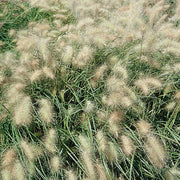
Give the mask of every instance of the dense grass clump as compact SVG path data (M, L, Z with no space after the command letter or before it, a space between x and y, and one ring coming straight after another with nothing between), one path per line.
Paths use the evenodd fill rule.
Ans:
M50 0L2 0L0 4L0 156L0 179L5 180L43 179L48 180L62 179L73 180L81 179L88 180L112 180L121 179L134 180L138 179L173 180L180 178L180 137L180 50L180 30L179 26L180 16L180 3L174 1L140 0L136 1L130 0L98 1Z

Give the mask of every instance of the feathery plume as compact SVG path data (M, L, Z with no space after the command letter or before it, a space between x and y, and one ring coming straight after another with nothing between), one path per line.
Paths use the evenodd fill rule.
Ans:
M51 102L47 99L42 99L40 100L39 101L40 107L38 112L39 112L41 118L45 123L50 124L52 122L53 118L53 110Z
M175 63L173 67L174 72L177 73L180 71L180 63Z
M150 125L147 121L143 120L139 120L141 121L138 121L136 125L137 125L138 132L143 135L148 135L151 131L151 123Z
M171 111L174 110L175 106L176 108L176 102L174 101L170 102L165 106L165 108L167 111Z
M91 26L94 22L95 21L91 18L86 18L79 20L79 21L77 25L77 29L87 28L85 27L90 25Z
M180 102L180 91L178 91L176 92L174 97L177 102Z
M98 110L96 113L97 117L99 122L106 122L108 116L108 112L104 110Z
M34 147L29 143L24 140L21 141L21 146L28 160L31 161L35 159L35 156Z
M14 165L15 157L16 159L16 154L14 150L12 149L8 149L3 155L1 162L1 168L2 166L1 175L3 180L12 180L13 178L12 170Z
M113 143L109 141L107 141L106 137L103 132L99 130L96 135L96 138L99 148L100 151L105 154L105 155L108 160L109 161L111 162L117 159L118 157L117 149Z
M3 169L2 171L1 169L1 174L2 180L13 180L12 172L11 171L7 169Z
M40 65L40 61L37 59L32 59L30 65L30 69L33 70L37 69L37 66L39 69Z
M90 143L87 137L81 135L80 134L79 139L81 145L82 151L81 153L82 159L85 165L87 172L88 178L90 178L92 180L96 180L97 178L96 172L95 170L95 166L91 158L92 158L92 151Z
M64 48L65 50L62 56L62 62L68 65L71 64L73 56L74 51L72 46L67 46Z
M108 146L108 142L105 135L104 134L101 130L99 130L96 135L96 139L99 147L99 150L103 152L104 154L107 150Z
M122 120L122 113L119 112L119 111L115 111L111 113L109 118L108 121L110 129L110 132L116 137L118 137L118 135L120 131L120 123Z
M56 142L57 134L55 129L51 128L52 129L49 129L44 140L44 145L47 150L51 153L55 153L56 151L56 145L55 147Z
M106 156L109 162L112 162L117 160L119 156L117 149L117 148L113 142L108 142L108 149L106 154L108 154Z
M32 31L37 34L39 35L46 36L50 28L49 24L45 23L40 23L38 24L34 24L34 26L32 26Z
M70 170L66 171L66 179L69 180L77 180L78 179L74 171L73 170Z
M154 165L158 168L163 168L165 164L167 157L167 155L162 144L157 137L156 137L152 135L151 135L147 137L147 142L145 144L145 149L146 151L148 156Z
M109 92L120 92L125 85L125 82L118 78L114 76L112 76L108 78L107 81L106 85L108 89Z
M43 75L43 71L38 69L38 70L33 71L30 77L31 84L32 83L36 81L41 79Z
M173 17L171 18L170 19L170 20L177 21L180 19L180 2L178 1L177 0L176 11Z
M120 106L125 107L123 108L127 108L132 107L130 106L134 103L133 102L128 96L125 96L123 92L115 92L111 93L108 97L104 96L102 98L102 102L107 105L113 107L111 108L116 108Z
M125 179L122 175L117 179L120 180L125 180Z
M16 160L14 164L12 172L14 179L15 180L26 180L24 168L23 167L19 160Z
M87 46L84 46L80 51L77 56L75 61L73 61L73 64L80 68L82 68L89 63L90 60L92 55L91 49Z
M16 30L12 29L10 29L8 33L10 37L12 37L16 34Z
M7 92L7 94L8 104L12 106L13 105L18 104L16 103L20 102L18 101L24 97L23 89L24 91L25 85L22 83L14 83L16 84L12 84L9 88Z
M120 59L116 56L111 56L108 60L108 65L109 63L112 67L116 65L114 64L117 64L119 60Z
M61 162L59 157L57 156L53 156L50 161L51 166L51 170L54 172L58 172L61 167Z
M37 43L37 37L32 35L30 37L30 35L28 36L23 36L19 37L17 43L16 42L17 48L16 46L17 50L21 51L25 51L27 52L33 49L38 45L36 45ZM23 32L22 30L19 34Z
M5 152L3 155L1 164L3 168L7 168L5 167L9 168L7 167L12 167L13 164L15 160L16 156L16 154L14 150L13 149L9 149L6 151Z
M54 79L54 75L51 69L45 66L45 68L44 66L42 70L46 78L47 77L51 79Z
M131 156L133 153L134 149L134 145L132 141L128 136L124 135L122 135L121 138L122 149L123 151L126 155L127 156Z
M87 100L85 106L84 111L87 113L92 113L94 109L95 108L93 103L91 101Z
M103 78L104 73L107 69L108 68L107 65L102 65L96 69L94 76L91 81L91 83L93 86L94 88L96 84L96 81L98 81Z
M179 176L180 178L180 170L179 170L175 168L171 168L171 169L166 170L165 175L165 179L168 180L176 180Z
M24 125L28 125L30 124L32 120L31 111L32 107L31 98L28 96L24 96L26 97L22 97L24 98L20 100L22 101L19 101L14 110L14 115L13 120L15 124L19 126Z
M105 170L104 166L98 162L96 165L98 177L98 180L107 180L108 178L106 173Z
M135 80L135 85L142 90L142 92L146 95L148 95L150 93L150 89L158 89L162 87L162 83L159 79L155 78L143 78L145 79L140 79L136 81Z
M119 62L115 64L112 70L113 70L113 73L121 79L126 81L128 78L128 73L126 69L124 69L126 68L122 66L121 63L119 63Z

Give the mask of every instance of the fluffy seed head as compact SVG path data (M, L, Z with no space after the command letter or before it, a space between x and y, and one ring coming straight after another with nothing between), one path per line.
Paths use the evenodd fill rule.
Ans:
M57 137L56 130L52 128L47 132L44 142L44 145L47 150L51 153L55 153L56 151L56 146L55 148L56 140Z
M104 73L107 69L109 67L106 65L101 65L101 66L97 68L94 74L94 77L91 79L91 83L90 81L92 87L95 88L97 84L97 80L98 81L101 79L103 79Z
M26 180L24 168L23 167L19 160L16 160L14 164L13 171L12 171L14 178L14 180Z
M100 80L103 76L106 69L107 69L107 65L101 65L101 66L97 68L94 75L93 80L96 81Z
M66 176L67 180L77 180L78 179L74 171L73 170L70 170L66 171Z
M92 150L89 140L88 139L88 138L82 135L81 136L80 134L79 139L81 145L82 151L87 151L90 155Z
M109 179L107 177L107 173L106 175L105 169L103 165L99 163L96 164L96 165L98 177L98 180L105 180Z
M117 92L121 91L124 86L125 86L125 82L118 78L114 76L112 76L108 78L107 81L106 85L110 93L111 92Z
M99 150L103 152L104 154L106 152L108 147L108 143L106 137L103 132L99 130L97 133L96 138L99 148Z
M176 95L174 96L177 102L180 102L180 91L178 91L174 94Z
M111 113L110 116L108 120L111 133L116 137L118 137L118 136L120 129L120 123L122 120L122 113L119 112L119 111L115 111Z
M18 103L18 101L24 97L24 95L23 91L25 87L25 85L21 83L15 83L17 84L12 84L9 88L9 90L7 92L8 104L13 105Z
M87 172L88 178L93 179L91 180L96 180L97 178L96 171L95 170L95 166L91 158L93 157L86 151L83 151L81 154L83 162L84 162Z
M175 65L174 63L173 69L175 73L178 73L180 70L180 63L176 63Z
M14 110L14 116L13 120L15 124L19 126L24 125L28 125L30 124L32 120L31 111L32 107L31 98L28 96L24 97L23 98L17 105Z
M107 112L104 110L99 110L95 113L97 114L97 119L98 117L99 122L106 122L107 116L108 116L108 112Z
M71 64L73 56L74 51L72 47L73 46L66 46L65 49L64 54L63 52L62 60L64 63L69 65L70 64Z
M46 77L52 79L54 79L54 75L51 69L45 66L45 68L44 66L42 70L45 76Z
M61 166L61 162L59 157L57 156L53 156L50 161L51 167L53 169L50 169L54 172L60 171L59 170Z
M40 107L40 108L38 112L39 112L41 118L44 122L48 124L52 122L53 118L53 110L51 102L47 99L42 99L39 101Z
M166 170L165 175L165 179L168 180L174 180L178 179L179 176L180 178L180 170L179 170L175 168L171 168L171 169Z
M134 145L132 141L128 136L124 135L121 136L122 149L124 153L128 156L131 156L133 153L134 149Z
M21 146L26 156L29 161L32 161L35 157L34 147L29 143L24 140L21 141Z
M112 142L108 142L106 137L103 132L99 130L97 133L96 138L99 148L99 149L102 153L106 155L106 158L109 159L107 160L111 162L117 159L118 157L118 155L117 150L115 146Z
M74 64L75 65L80 68L82 68L89 63L90 60L92 55L91 49L87 46L84 46L80 51L77 56L75 61L73 62Z
M32 50L35 46L36 48L37 38L34 36L25 36L27 37L23 36L19 38L17 42L17 49L21 51L27 51L25 52Z
M89 141L87 137L81 135L80 134L79 139L81 145L82 153L81 151L81 156L86 168L88 177L91 178L93 179L91 180L95 180L97 179L96 174L96 173L95 169L94 164L91 158L92 158L92 149Z
M46 23L41 23L39 24L34 24L33 28L32 26L33 30L32 28L33 32L35 32L37 34L41 35L46 36L48 31L49 31L49 25Z
M12 29L11 29L8 34L9 34L10 37L12 37L16 34L16 30Z
M31 69L33 70L37 69L38 66L39 68L40 62L38 59L33 59L30 64Z
M155 166L158 168L163 168L165 164L167 157L167 155L162 144L158 138L154 136L153 137L152 135L147 137L147 142L145 144L145 149L146 151L148 156L154 165Z
M106 154L106 158L107 156L108 161L112 162L116 160L117 160L119 155L118 156L117 148L113 142L108 142L108 148Z
M113 70L114 74L118 76L119 78L123 80L127 80L128 78L128 73L125 67L124 67L119 63L117 63L113 68Z
M12 149L10 149L6 151L3 155L2 160L2 164L1 162L2 167L5 167L3 168L7 167L12 166L15 160L16 156L16 154L14 150Z
M112 92L108 97L104 96L103 95L102 102L105 104L112 107L113 108L115 108L121 106L125 108L127 108L131 107L131 106L133 103L131 99L127 96L125 96L123 92Z
M94 104L90 101L88 101L90 100L86 101L86 103L84 111L88 113L89 113L93 112L94 108Z
M12 172L11 171L7 169L3 169L3 171L2 169L0 173L1 173L2 180L12 180L13 179Z
M170 102L165 106L165 108L167 111L172 111L176 106L176 102L174 101Z
M30 81L33 82L34 82L41 79L43 75L43 71L41 70L35 70L30 77Z
M144 120L139 120L141 121L138 121L136 125L137 125L137 128L140 134L141 133L142 135L146 135L150 133L151 131L151 126L148 122Z
M162 83L159 79L155 78L147 78L143 79L140 79L136 81L135 80L135 85L142 90L142 92L146 95L148 95L149 94L151 89L158 89L162 87Z

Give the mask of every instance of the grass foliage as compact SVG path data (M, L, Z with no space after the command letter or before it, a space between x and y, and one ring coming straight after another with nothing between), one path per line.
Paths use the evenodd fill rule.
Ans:
M63 11L57 13L53 8L43 8L39 5L33 5L28 1L14 1L2 0L0 4L0 135L0 156L1 164L0 169L1 175L0 179L23 179L42 179L46 180L55 179L67 179L72 180L76 179L101 180L111 179L144 180L152 179L157 180L172 180L180 178L180 67L176 68L180 61L180 53L164 52L163 48L150 51L143 50L146 39L133 38L129 40L124 40L125 34L119 34L117 40L108 40L103 44L96 44L94 38L91 45L89 40L81 40L90 34L84 25L77 32L73 29L83 18L75 13L73 7L62 1L58 7ZM48 33L37 35L38 39L37 44L43 39L50 38L39 46L47 45L46 49L36 48L36 44L31 48L24 50L30 43L32 37L36 37L36 33L42 33L34 30L41 23L49 24ZM74 61L79 58L78 53L83 49L84 45L89 47L91 53L89 62L82 66ZM178 2L166 0L165 4L170 6L165 12L168 16L165 21L174 16ZM69 46L73 47L73 57L70 63L66 63L64 56L70 52L64 50ZM138 126L138 122L144 120L150 125L150 129L145 126ZM67 38L70 31L78 36L77 40ZM61 14L60 27L55 23L57 15ZM38 59L38 63L33 68L29 65L34 59ZM179 33L179 19L173 22L176 29ZM84 16L91 17L91 11L83 10ZM34 78L35 71L40 69L41 75ZM153 7L158 1L153 0L147 7ZM26 42L25 47L18 45L21 39ZM28 63L22 60L26 58L23 54L29 53ZM90 55L86 51L83 55L83 60ZM103 19L98 18L96 23L102 24ZM147 84L151 84L151 88L143 89ZM141 51L136 47L142 44ZM122 1L127 5L131 1ZM114 68L120 63L120 69ZM151 60L142 61L146 57ZM47 52L48 60L44 59ZM23 40L29 36L29 41ZM80 15L82 10L77 8ZM11 172L18 174L13 176ZM31 120L27 123L26 118ZM103 66L105 70L101 73ZM99 72L101 77L97 78ZM162 42L163 38L157 41ZM120 99L117 93L121 94ZM106 16L106 11L102 11ZM58 48L57 42L60 44Z

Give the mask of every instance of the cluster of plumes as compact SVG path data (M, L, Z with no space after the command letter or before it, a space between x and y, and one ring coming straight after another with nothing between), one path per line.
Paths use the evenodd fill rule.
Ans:
M87 136L80 135L79 138L81 150L81 156L83 163L85 167L86 174L86 178L83 179L86 180L97 180L95 179L103 180L107 180L111 178L118 179L118 178L114 176L114 175L107 171L105 166L97 159L95 159L95 155L94 153L95 149L94 146L91 145L90 138L86 137ZM108 160L108 161L112 162L116 160L117 160L118 156L117 148L113 142L107 141L102 131L98 131L96 137L97 142L98 144L98 148L100 152L100 153L105 154L105 156Z
M48 153L49 163L49 167L51 170L51 175L59 171L62 165L61 159L59 155L57 154L56 141L57 137L56 130L52 128L50 128L44 137L42 141L42 144L35 144L31 143L24 139L21 140L19 144L19 148L21 151L26 160L27 161L20 162L21 157L20 159L18 156L19 152L17 151L17 147L12 147L4 152L3 155L1 162L1 169L0 174L1 172L1 178L4 180L14 180L12 179L19 180L25 180L28 176L32 176L35 175L36 171L36 166L35 164L36 160L40 158L45 156L45 153Z
M97 133L96 138L98 145L99 151L103 154L104 154L107 159L109 162L113 162L117 160L118 160L119 154L117 150L117 149L116 145L112 142L106 139L108 138L106 136L100 129Z
M83 37L87 36L82 34L85 30L81 31L86 24L88 22L79 22L79 25L69 24L65 26L63 26L63 21L67 21L67 10L63 9L62 8L62 4L61 6L60 1L55 0L50 2L48 1L44 1L38 0L36 1L31 1L31 5L35 7L41 7L43 11L44 10L49 10L54 12L54 20L53 22L56 27L57 28L52 31L48 33L49 37L53 37L54 38L55 48L56 51L61 58L62 62L68 65L72 64L76 67L81 68L85 67L89 63L92 58L93 48L92 48L88 45L90 44L85 42ZM92 24L90 20L88 26ZM77 47L75 47L75 44L77 44Z
M159 138L153 134L152 128L151 124L144 120L139 120L136 124L137 131L139 135L139 139L143 142L143 149L147 155L147 157L155 167L161 169L165 166L168 159L168 156L164 146ZM127 158L132 157L135 152L136 154L136 146L134 142L130 136L128 135L123 134L123 131L119 137L116 137L117 143L111 142L113 141L108 140L108 138L102 130L98 130L96 135L96 139L98 146L98 150L100 154L105 157L108 161L112 163L118 161L121 156L122 156L122 152L126 155ZM94 156L92 152L92 148L89 143L87 144L88 140L82 136L80 136L80 140L82 148L82 150L81 154L83 158L82 159L85 164L87 170L88 176L94 174L93 177L97 178L97 173L94 169L95 165L95 162L93 162ZM104 176L108 172L104 172ZM121 153L120 148L122 151ZM89 163L85 162L88 161Z
M19 61L13 61L16 62L15 66L9 61L8 55L5 63L9 63L9 68L8 70L12 73L10 77L6 78L6 84L10 84L8 90L6 94L7 103L7 107L11 109L13 113L13 121L17 126L25 125L29 125L32 120L32 104L30 96L25 94L25 87L42 79L48 79L53 80L55 77L53 72L56 66L56 61L52 58L51 53L48 47L50 40L48 35L49 29L49 25L46 23L37 23L31 22L33 23L29 23L29 29L25 30L18 31L15 41L16 41L16 48L20 53ZM40 113L44 121L48 123L52 121L52 109L51 105L45 105L50 102L40 102L41 106ZM45 116L42 111L48 111ZM4 78L1 82L2 84L5 80Z
M8 149L4 154L2 158L1 167L2 168L1 172L1 176L3 180L5 179L12 180L12 179L19 180L24 180L26 179L25 174L25 170L21 162L16 158L17 154L15 150L12 148L13 149Z
M179 27L174 27L174 20L179 20L179 4L177 5L176 12L172 18L168 20L168 15L166 11L169 7L169 5L166 5L165 0L158 1L154 0L153 1L139 0L135 2L133 0L129 1L100 1L96 2L95 0L79 1L77 2L72 0L70 1L61 1L69 8L71 8L74 14L79 21L75 26L73 25L68 27L68 32L66 35L66 42L69 37L68 46L64 48L69 52L69 57L65 57L64 61L70 61L70 57L72 58L73 50L73 46L69 43L76 43L88 45L91 47L93 43L97 46L104 46L108 45L108 42L111 41L111 46L115 46L120 44L124 44L136 40L140 40L140 43L136 45L132 51L139 52L142 56L141 60L146 62L155 67L159 66L159 62L153 59L149 56L155 52L160 51L166 54L169 53L179 56L179 49L180 45L179 38L180 31ZM148 19L144 18L147 17Z
M176 93L174 95L173 101L172 99L165 107L166 110L169 111L173 111L177 113L180 112L180 91L176 91Z
M155 167L159 168L163 168L165 165L168 158L168 156L166 152L165 147L162 143L159 138L154 135L153 136L152 128L151 124L144 120L141 120L136 123L137 128L138 132L140 136L145 138L144 143L144 149L147 154L147 155Z
M138 102L138 98L137 98L135 93L134 92L128 85L128 73L126 69L123 65L121 65L119 61L115 63L112 68L112 75L109 76L106 81L106 87L108 91L108 95L106 95L102 97L102 102L106 105L111 107L112 109L116 109L120 107L127 108L129 108L133 105Z
M16 50L20 52L19 61L13 59L15 59L9 52L6 56L6 61L2 65L6 67L12 74L11 76L6 78L1 81L1 84L7 85L8 89L5 95L6 102L6 106L12 113L12 119L14 124L19 127L24 126L29 126L32 122L34 120L33 115L33 108L35 107L32 101L30 96L26 94L25 90L27 86L42 80L45 79L48 81L50 80L54 80L55 77L54 72L57 64L56 59L53 58L49 48L49 44L52 40L50 34L50 26L44 22L38 23L30 22L27 30L18 31L15 37L16 46ZM43 155L42 151L46 152L49 159L49 166L51 170L52 175L58 171L61 167L61 160L58 153L56 146L57 133L55 129L49 127L53 121L53 107L50 100L46 98L43 98L39 100L36 99L36 104L40 105L38 107L37 114L42 122L43 126L46 130L46 134L44 136L41 140L41 146L39 147L32 144L23 139L20 143L20 148L25 156L27 161L26 165L22 166L17 157L9 169L4 168L4 165L2 164L3 169L1 173L2 175L2 179L26 179L27 175L31 173L32 177L36 170L35 166L35 162L39 157ZM14 36L14 32L9 32L11 36ZM14 66L12 60L14 60L15 65ZM15 171L19 171L16 173ZM18 176L17 178L14 176Z
M54 30L45 22L37 23L33 22L29 23L28 30L21 30L15 35L16 31L10 30L9 35L15 37L16 48L21 54L18 62L12 54L8 52L1 57L0 68L12 71L12 77L5 76L0 71L0 85L9 84L6 94L6 105L13 113L13 123L18 126L27 125L31 125L33 118L33 104L30 96L25 93L25 87L43 79L47 79L54 80L56 68L60 60L67 66L71 65L82 69L90 64L96 47L100 48L103 47L123 45L131 41L139 40L137 44L131 50L127 56L135 52L140 54L140 61L147 63L155 68L160 68L159 62L151 57L155 52L160 51L166 54L180 55L179 49L180 45L180 31L179 27L175 27L173 22L179 20L180 14L180 3L178 3L176 11L173 17L169 19L166 10L170 7L165 4L165 0L152 0L149 6L150 1L143 0L133 1L109 1L81 0L77 2L74 0L67 1L61 0L30 0L31 7L40 7L42 11L49 11L53 12L54 24ZM105 157L111 164L118 160L120 154L119 150L120 148L127 158L131 157L136 153L135 143L129 135L123 133L121 129L121 124L123 117L121 110L132 108L136 113L139 106L143 104L136 92L135 88L130 87L129 82L130 81L127 66L129 62L121 63L121 59L113 55L109 60L108 64L102 64L97 67L90 82L93 88L97 87L99 81L105 81L106 92L102 99L103 108L106 109L110 107L110 112L99 111L98 113L100 120L106 119L110 132L113 136L120 146L108 139L107 135L102 130L98 130L95 138L97 143L99 154ZM27 160L28 173L18 159L16 152L12 149L4 153L1 164L2 168L1 173L2 179L26 179L25 174L29 173L33 174L35 170L34 163L38 156L42 156L42 148L32 144L25 140L21 140L20 145L21 149ZM50 100L45 97L37 101L39 107L37 111L41 122L47 131L42 139L42 146L50 158L49 165L52 174L57 172L62 168L62 163L58 154L57 141L57 133L55 129L50 127L53 122L53 107ZM159 138L154 135L151 130L151 125L146 121L141 120L136 124L140 138L144 139L144 143L143 147L149 159L156 168L164 168L167 158L167 154L163 145ZM105 170L106 168L100 161L96 159L93 147L90 142L90 138L81 135L79 138L81 150L80 153L86 174L86 180L93 180L97 179L104 180L109 179L110 174ZM158 90L163 87L163 82L160 78L147 76L138 79L132 84L140 89L143 95L147 96L154 90ZM167 104L166 109L179 111L180 103L180 94L178 90L174 96L174 101ZM77 21L64 26L63 22L67 20L67 10L63 9L61 3L71 9ZM164 74L171 74L180 72L180 63L165 68ZM84 115L93 113L95 109L95 104L91 101L86 101L84 111ZM74 170L70 169L65 173L68 180L77 180L78 178ZM178 174L178 171L171 169L166 174L170 179L172 174ZM110 71L110 75L105 79L106 71ZM55 51L56 57L51 55ZM50 51L53 45L53 52Z
M157 89L157 90L161 88L163 86L161 80L160 80L156 78L149 77L147 78L139 79L135 81L135 85L140 89L141 89L141 90L144 95L148 95L151 91L152 92L153 89Z

